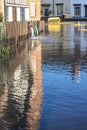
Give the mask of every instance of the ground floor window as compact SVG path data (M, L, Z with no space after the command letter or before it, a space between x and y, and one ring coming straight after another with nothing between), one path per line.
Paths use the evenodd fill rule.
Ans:
M20 10L20 18L21 20L25 20L25 8L21 7Z
M10 7L6 6L5 9L5 11L6 21L13 21L12 16L13 18L12 11L12 7Z
M29 9L24 7L11 7L7 6L6 5L5 10L6 21L16 21L29 20Z
M49 16L49 10L51 5L49 4L44 4L40 5L42 6L42 12L40 12L44 15L42 16Z
M9 15L8 12L9 14L8 8L7 6L5 9L5 11L6 21L9 21Z
M56 4L57 8L57 15L62 15L63 13L63 4Z
M49 16L49 12L48 14L49 10L50 9L45 9L44 11L44 15L47 16Z
M74 8L74 16L80 17L81 15L81 5L75 5Z
M87 4L85 7L85 17L87 17Z

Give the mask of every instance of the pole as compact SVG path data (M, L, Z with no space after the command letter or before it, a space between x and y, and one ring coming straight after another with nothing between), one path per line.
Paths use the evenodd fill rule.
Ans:
M5 6L6 8L5 4L5 0L4 1L4 22L3 20L4 24L4 36L6 39L6 11Z
M5 0L4 1L4 19L6 23L6 13L5 4Z

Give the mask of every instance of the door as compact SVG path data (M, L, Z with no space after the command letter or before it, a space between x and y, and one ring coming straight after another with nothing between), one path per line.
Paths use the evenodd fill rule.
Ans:
M87 6L85 6L85 17L87 17Z
M49 9L45 9L45 16L49 16L49 12L48 14Z

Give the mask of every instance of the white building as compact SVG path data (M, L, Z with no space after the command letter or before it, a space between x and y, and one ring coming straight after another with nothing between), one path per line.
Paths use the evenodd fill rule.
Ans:
M41 8L42 16L60 16L64 14L65 16L72 17L87 17L87 0L41 0Z

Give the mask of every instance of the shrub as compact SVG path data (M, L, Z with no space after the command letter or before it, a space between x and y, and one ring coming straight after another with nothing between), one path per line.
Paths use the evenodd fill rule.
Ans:
M3 22L3 17L1 12L0 15L0 22Z

